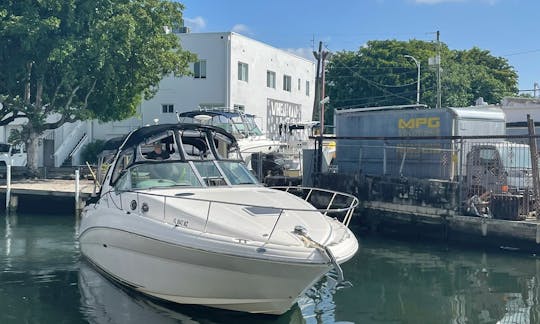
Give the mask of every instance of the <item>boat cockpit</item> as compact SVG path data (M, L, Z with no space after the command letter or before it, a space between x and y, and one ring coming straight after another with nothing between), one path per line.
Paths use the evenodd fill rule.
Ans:
M125 191L165 187L198 187L248 185L254 185L258 184L256 179L244 164L234 137L219 128L206 126L187 124L167 124L147 127L136 131L124 141L117 155L110 181L111 186L117 191Z

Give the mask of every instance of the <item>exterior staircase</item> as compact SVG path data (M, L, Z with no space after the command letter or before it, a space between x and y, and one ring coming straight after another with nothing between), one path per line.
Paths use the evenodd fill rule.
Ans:
M70 166L74 164L73 158L75 154L88 141L87 130L87 123L79 120L78 122L66 124L55 130L55 134L62 134L62 136L55 135L55 139L62 139L60 146L54 151L54 163L55 167L66 166Z

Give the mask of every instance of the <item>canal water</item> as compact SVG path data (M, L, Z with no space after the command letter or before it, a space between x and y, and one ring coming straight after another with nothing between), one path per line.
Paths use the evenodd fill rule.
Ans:
M75 217L43 215L13 215L0 217L0 323L141 323L149 324L174 323L454 323L540 323L539 297L540 260L537 256L505 251L466 250L430 243L397 241L369 236L361 236L361 251L342 268L354 287L335 290L331 289L332 279L325 278L314 287L287 313L279 317L238 313L199 307L177 305L155 301L113 284L80 258L77 240L77 222Z

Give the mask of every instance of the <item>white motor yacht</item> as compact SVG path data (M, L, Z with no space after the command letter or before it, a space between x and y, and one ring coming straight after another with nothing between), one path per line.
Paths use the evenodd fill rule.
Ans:
M233 135L236 139L239 147L240 152L244 158L245 162L249 165L252 153L269 153L276 152L287 143L277 140L273 140L263 133L257 124L255 115L245 113L241 111L224 108L214 108L212 109L194 110L178 114L178 121L181 123L193 123L214 126L222 128Z
M344 279L340 264L352 258L358 249L358 242L348 226L358 200L350 195L329 192L328 199L319 194L319 199L330 202L324 209L318 209L306 201L321 192L312 189L295 191L304 192L305 200L286 191L261 186L243 163L234 137L220 128L193 124L167 124L143 127L131 133L123 140L105 176L98 196L84 209L79 232L79 240L82 254L93 264L112 278L133 289L154 297L178 303L203 305L232 310L256 313L281 314L287 311L301 294L330 270L336 269L338 280ZM325 215L331 212L344 212L343 218ZM332 208L338 201L342 202L339 208Z

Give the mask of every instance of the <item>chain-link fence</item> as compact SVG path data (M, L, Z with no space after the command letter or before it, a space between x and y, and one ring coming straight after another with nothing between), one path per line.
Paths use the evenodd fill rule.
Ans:
M528 216L536 209L535 203L536 199L533 172L533 164L538 165L538 157L531 155L530 136L514 136L510 137L494 136L488 137L471 137L393 138L356 138L338 139L336 162L338 173L361 174L364 180L360 185L359 194L363 194L369 199L411 204L417 204L454 209L471 215L511 219L522 219Z

